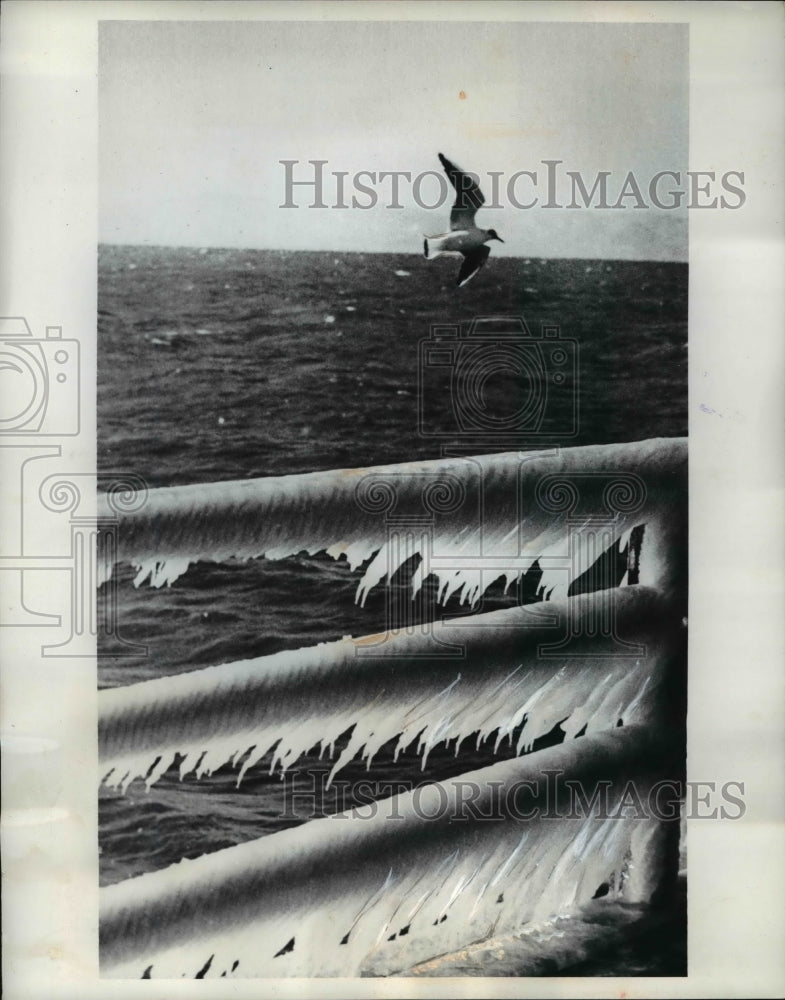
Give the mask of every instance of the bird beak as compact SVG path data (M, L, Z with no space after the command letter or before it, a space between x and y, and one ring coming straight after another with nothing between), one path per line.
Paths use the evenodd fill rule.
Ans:
M506 241L502 240L498 235L494 237L494 238L500 242L504 243Z

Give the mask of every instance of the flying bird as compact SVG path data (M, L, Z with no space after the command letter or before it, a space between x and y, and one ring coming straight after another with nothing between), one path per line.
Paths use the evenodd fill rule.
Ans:
M465 285L485 263L490 253L490 247L485 245L490 239L504 242L494 229L479 229L474 221L477 210L484 204L485 199L474 176L463 171L439 152L439 158L456 192L456 200L450 213L450 233L424 238L424 255L427 260L445 254L461 254L464 258L457 280L458 287Z

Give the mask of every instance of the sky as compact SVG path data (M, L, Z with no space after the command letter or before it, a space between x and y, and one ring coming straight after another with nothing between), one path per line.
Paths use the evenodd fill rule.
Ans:
M391 208L391 181L363 182L376 190L379 202L372 208L351 207L352 194L364 205L368 199L352 185L358 171L440 171L438 152L478 175L489 203L492 171L501 173L499 208L483 208L477 224L497 230L506 242L493 244L497 255L686 260L687 209L664 211L651 204L646 188L658 170L686 171L688 151L688 41L686 25L642 24L431 22L182 22L106 21L99 30L99 239L111 243L330 250L421 252L422 237L448 229L449 203L430 210L417 205L410 183L400 180L399 208ZM569 171L579 171L589 190L598 171L608 171L608 203L616 202L628 172L633 172L649 208L634 208L635 197L625 199L622 210L590 208L548 210L544 160L559 160L556 201L570 203ZM346 209L310 207L312 189L294 189L295 208L286 208L286 160L295 160L294 179L313 178L312 159L324 160L324 202L331 206L338 198L333 171L345 171ZM539 194L541 203L525 210L510 203L505 185L514 172L536 171L536 188L523 176L514 190L521 204ZM421 200L431 205L440 195L436 178L427 178L420 189ZM668 181L660 186L662 200L674 185Z

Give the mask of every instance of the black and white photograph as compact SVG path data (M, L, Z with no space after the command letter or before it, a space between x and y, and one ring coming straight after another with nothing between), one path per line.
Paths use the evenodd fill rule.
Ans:
M78 705L67 721L84 742L74 760L88 822L63 838L78 845L97 994L117 996L125 980L156 979L184 994L187 980L220 980L209 995L262 995L272 980L303 984L308 996L360 980L418 991L437 979L450 993L579 989L581 995L773 995L774 965L746 993L725 971L706 994L708 948L706 892L737 906L719 882L745 883L736 860L723 872L722 851L770 850L782 803L767 801L754 745L775 746L782 684L762 674L765 707L733 670L758 670L770 645L730 630L718 655L719 608L751 594L741 529L726 512L754 507L727 458L751 442L750 415L712 360L713 316L722 315L723 234L749 229L766 154L734 156L704 142L711 121L697 101L710 34L671 4L591 5L472 5L312 5L151 4L93 16L92 224L72 265L91 277L93 331L2 303L3 460L26 505L33 496L48 525L33 535L30 515L7 519L3 631L60 674L47 707ZM13 753L57 756L57 738L10 730ZM16 832L3 851L29 859L43 853ZM776 403L774 354L758 404ZM77 813L42 782L43 795L68 819ZM737 266L754 274L756 254L748 242ZM741 339L736 372L752 365ZM744 314L745 277L732 292Z
M103 23L99 35L98 459L106 517L117 516L110 550L117 621L99 646L101 971L123 977L450 975L684 975L686 971L686 853L679 816L685 811L688 199L715 199L737 209L745 196L738 176L703 178L688 173L688 54L686 25L359 23Z

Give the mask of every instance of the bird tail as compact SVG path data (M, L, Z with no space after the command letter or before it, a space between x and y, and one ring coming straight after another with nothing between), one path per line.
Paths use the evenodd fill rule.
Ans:
M446 252L443 248L446 236L436 236L438 237L424 238L424 257L427 259L432 259Z

